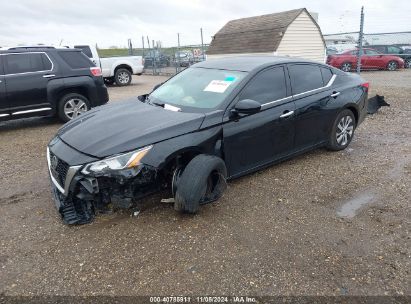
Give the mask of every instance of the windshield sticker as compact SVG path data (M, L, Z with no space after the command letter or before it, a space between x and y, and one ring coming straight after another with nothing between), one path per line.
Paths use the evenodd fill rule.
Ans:
M225 81L231 81L229 82L235 81L236 78L233 76L227 76L225 79Z
M219 93L224 93L228 87L232 82L233 81L217 80L212 80L204 90L205 91Z

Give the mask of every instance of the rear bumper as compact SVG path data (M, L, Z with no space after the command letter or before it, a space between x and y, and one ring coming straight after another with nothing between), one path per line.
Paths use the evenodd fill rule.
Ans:
M95 96L91 102L93 107L98 106L105 104L109 101L109 96L107 88L104 84L104 83L96 87L96 92Z
M140 66L134 66L133 69L133 73L134 75L138 75L143 73L144 67L143 65L138 65Z

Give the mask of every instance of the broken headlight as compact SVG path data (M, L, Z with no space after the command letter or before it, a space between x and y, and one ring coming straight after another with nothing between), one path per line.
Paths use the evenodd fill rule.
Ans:
M125 170L129 169L130 170L138 171L141 163L142 158L151 150L152 146L146 146L146 147L130 152L112 157L88 164L83 168L81 172L86 175L93 174L97 174L97 175L115 171Z

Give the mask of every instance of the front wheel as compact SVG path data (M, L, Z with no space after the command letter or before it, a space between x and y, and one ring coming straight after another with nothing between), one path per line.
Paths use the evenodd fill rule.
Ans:
M67 122L73 119L86 112L90 109L90 104L87 98L81 94L75 93L71 93L63 96L60 100L58 110L58 116L63 122Z
M118 86L126 86L130 84L132 79L132 75L130 71L126 69L120 68L115 73L115 81Z
M352 64L348 62L346 62L342 64L340 68L342 71L346 72L350 72L352 68Z
M387 65L387 70L392 71L394 71L398 69L398 63L395 61L390 61Z
M182 173L177 171L177 178L173 177L173 189L175 186L175 200L174 209L177 211L195 214L198 210L200 205L212 202L220 198L226 188L227 171L224 161L220 158L215 156L200 154L192 159L184 169Z
M336 118L332 128L329 136L329 140L327 146L328 150L337 151L345 149L350 143L354 135L355 127L356 123L354 115L351 110L345 109L338 114Z

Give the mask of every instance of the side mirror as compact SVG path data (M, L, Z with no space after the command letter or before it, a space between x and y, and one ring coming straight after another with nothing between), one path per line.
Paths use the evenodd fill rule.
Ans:
M145 102L149 94L145 94L144 95L140 95L136 98L140 101L143 102Z
M259 112L261 109L261 104L258 102L254 100L248 99L243 99L245 100L241 100L237 103L232 111L233 113L238 114L253 114Z

